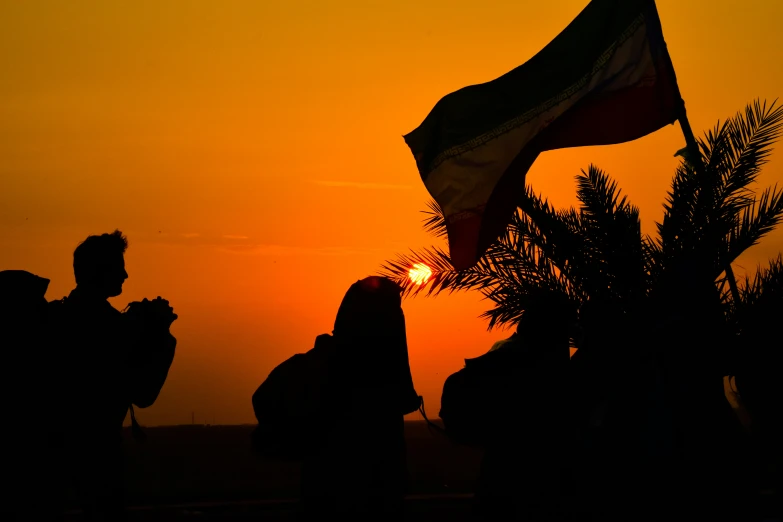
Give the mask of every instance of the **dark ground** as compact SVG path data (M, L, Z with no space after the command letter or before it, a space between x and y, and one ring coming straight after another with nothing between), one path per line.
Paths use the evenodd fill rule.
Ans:
M185 426L146 428L147 441L141 444L133 440L128 431L125 435L127 462L127 498L133 518L138 520L207 519L212 520L261 518L265 520L293 520L296 507L300 470L298 464L264 459L254 453L250 445L250 435L255 426ZM467 520L473 488L481 456L479 451L454 444L436 432L431 432L423 421L408 421L406 425L411 490L406 504L410 520Z
M182 426L178 427L147 428L148 441L143 444L136 443L131 437L126 437L128 502L140 505L166 503L265 500L296 498L298 492L300 468L298 464L264 459L254 453L250 445L250 436L253 426ZM438 433L431 433L423 421L406 422L406 437L408 444L408 463L412 481L411 494L471 493L480 460L480 452L453 444Z
M297 464L262 459L250 447L250 435L254 426L186 426L146 428L147 440L143 445L134 441L128 431L125 438L127 461L127 498L132 520L146 521L169 520L295 520L296 506L300 470ZM456 522L470 520L472 494L482 452L451 443L440 434L429 430L423 421L406 422L406 434L411 487L406 503L406 520L451 521ZM765 494L762 503L766 520L783 520L770 518L780 510L771 505L772 498ZM748 516L748 521L761 521L765 516ZM70 518L78 520L78 513L73 511Z

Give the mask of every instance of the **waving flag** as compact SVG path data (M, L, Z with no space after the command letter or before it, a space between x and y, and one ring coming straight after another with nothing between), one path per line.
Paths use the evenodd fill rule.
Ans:
M561 148L622 143L639 138L674 122L684 110L654 0L593 0L565 30L529 61L493 81L463 88L442 98L419 127L404 137L413 154L426 187L446 216L451 262L457 270L472 267L505 229L516 206L517 198L524 188L526 173L541 152Z

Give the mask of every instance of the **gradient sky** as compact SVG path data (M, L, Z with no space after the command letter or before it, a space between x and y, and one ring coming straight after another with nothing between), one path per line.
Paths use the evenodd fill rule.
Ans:
M429 199L402 136L418 126L439 98L463 86L489 81L531 58L578 14L588 0L509 1L424 0L214 1L200 0L115 2L110 1L0 1L0 269L25 269L51 279L48 299L61 298L73 288L72 251L85 236L119 228L129 236L126 291L112 302L121 309L132 299L168 297L180 317L171 328L178 341L177 356L157 404L138 414L143 425L189 423L194 410L197 422L237 423L254 422L250 396L274 366L292 354L310 349L316 335L329 331L346 288L400 251L434 242L421 228L421 213ZM659 13L693 129L698 135L758 97L770 100L783 95L783 39L778 33L783 3L777 0L658 0ZM611 173L642 212L644 232L652 232L677 162L672 154L685 145L678 124L628 144L547 152L532 167L528 182L559 206L575 204L574 175L593 162ZM405 300L412 373L430 415L436 417L444 378L510 332L489 332L477 316L489 306L476 293ZM780 230L740 260L739 274L783 250ZM762 174L760 186L783 182L783 154L781 150Z

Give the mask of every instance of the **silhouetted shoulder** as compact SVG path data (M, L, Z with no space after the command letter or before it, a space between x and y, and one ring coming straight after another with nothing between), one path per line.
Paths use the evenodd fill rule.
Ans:
M283 400L291 388L296 388L313 377L313 372L323 365L327 364L334 350L334 341L332 335L324 334L317 337L313 348L304 353L296 353L275 367L253 395L252 402L257 414L267 408L269 403Z
M518 369L520 365L531 362L531 355L528 350L517 341L507 341L501 346L489 352L474 358L469 359L465 359L465 368L472 372L503 372L511 370Z
M277 382L281 382L285 381L295 372L297 368L300 368L306 359L306 353L298 353L290 357L272 369L267 378L256 391L253 397L254 404L256 401L256 397L264 393L264 389Z
M325 382L328 378L330 361L333 354L334 344L332 336L325 334L317 337L313 348L305 353L294 354L274 368L252 396L252 404L258 425L252 436L252 442L257 451L266 457L288 460L300 460L311 447L310 433L315 420L320 418Z

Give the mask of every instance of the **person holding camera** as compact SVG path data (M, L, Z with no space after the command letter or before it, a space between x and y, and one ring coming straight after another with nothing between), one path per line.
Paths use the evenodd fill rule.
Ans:
M121 520L125 518L122 425L130 409L136 435L140 433L133 414L133 405L144 409L154 403L165 381L174 356L176 341L168 329L177 316L168 302L160 298L131 303L125 314L114 308L107 299L120 295L124 281L128 278L123 257L129 243L118 229L111 233L90 236L75 249L73 263L76 287L65 299L54 303L57 311L55 325L52 329L52 342L56 347L54 353L58 393L52 397L54 414L61 416L56 423L62 429L61 448L65 473L70 474L76 489L76 494L87 520Z

